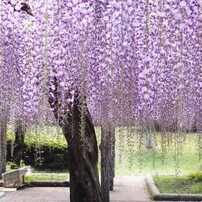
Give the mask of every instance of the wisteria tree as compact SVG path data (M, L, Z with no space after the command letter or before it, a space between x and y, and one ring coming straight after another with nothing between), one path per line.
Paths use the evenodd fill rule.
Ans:
M151 131L155 124L160 128L163 139L167 131L177 131L176 145L182 137L181 132L196 130L199 135L199 149L202 145L201 126L201 34L202 27L201 0L171 0L167 1L159 0L104 0L100 1L92 0L52 0L29 1L29 5L20 3L16 0L10 1L1 1L1 76L1 96L7 99L1 99L0 107L7 111L1 115L12 120L18 119L12 115L14 101L19 100L18 96L13 96L16 88L20 88L21 108L19 104L15 105L15 111L23 110L23 121L29 125L39 123L36 117L43 117L48 101L50 107L67 140L70 154L70 196L71 202L92 201L109 201L110 180L102 179L102 192L99 184L97 167L98 153L97 144L93 122L102 127L103 137L101 145L103 160L103 175L110 176L110 170L108 165L113 155L111 144L115 126L136 126L140 128L142 134L146 134L148 148L152 148ZM11 80L19 78L20 84ZM1 116L1 121L8 120ZM200 148L198 153L202 156Z

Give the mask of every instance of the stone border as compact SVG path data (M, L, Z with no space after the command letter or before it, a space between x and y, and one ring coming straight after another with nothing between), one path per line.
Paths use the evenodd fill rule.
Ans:
M27 183L27 186L44 187L69 187L69 182L67 181L32 181L34 182Z
M0 192L0 198L4 196L6 194L4 192Z
M191 201L202 201L202 194L174 194L160 193L154 182L153 178L149 175L150 176L146 176L146 182L150 192L152 192L151 193L153 200L160 201Z
M25 186L29 186L40 187L69 187L69 182L67 181L47 181L43 180L45 181L33 181L29 183L26 183ZM3 187L3 181L0 181L0 187Z

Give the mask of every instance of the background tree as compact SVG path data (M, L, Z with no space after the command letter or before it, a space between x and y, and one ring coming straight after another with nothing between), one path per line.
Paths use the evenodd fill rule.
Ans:
M13 162L18 166L20 166L20 163L22 159L24 151L24 140L26 131L24 123L20 120L18 119L15 124L15 130L14 128L15 134L15 139L13 147L14 147L13 150Z

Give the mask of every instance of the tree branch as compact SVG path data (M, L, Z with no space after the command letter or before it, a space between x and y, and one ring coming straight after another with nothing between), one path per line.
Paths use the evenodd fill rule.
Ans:
M12 6L15 12L16 11L23 11L27 13L28 15L33 16L35 15L33 14L31 8L28 3L24 2L20 3L21 7L20 5L20 10L19 10L15 7L17 7L17 4L12 4L11 1L8 1L8 4Z

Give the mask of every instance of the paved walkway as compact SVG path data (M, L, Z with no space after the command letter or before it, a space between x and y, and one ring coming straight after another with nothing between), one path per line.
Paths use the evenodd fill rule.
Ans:
M110 201L113 202L129 202L150 201L149 196L145 182L145 178L140 176L136 177L127 177L123 176L125 177L117 177L115 178L115 182L114 191L110 192Z
M12 192L6 192L4 196L0 198L0 202L8 201L13 202L69 202L69 188L57 187L30 187L28 188L24 188L20 190ZM151 201L149 197L149 196L145 182L145 178L140 176L136 177L127 177L123 176L125 177L117 177L115 178L115 182L114 191L110 192L110 202L147 202Z

